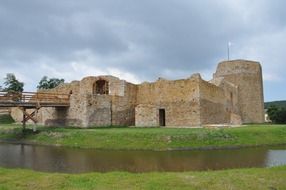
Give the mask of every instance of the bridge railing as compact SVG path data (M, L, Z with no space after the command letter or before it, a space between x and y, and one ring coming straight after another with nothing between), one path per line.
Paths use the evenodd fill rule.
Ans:
M49 93L33 92L0 92L0 102L8 102L27 103L55 103L68 104L69 102L70 95L68 94Z

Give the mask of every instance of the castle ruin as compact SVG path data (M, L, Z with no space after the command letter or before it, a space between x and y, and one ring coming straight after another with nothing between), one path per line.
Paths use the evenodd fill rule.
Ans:
M167 80L159 78L156 82L145 82L138 85L130 83L112 76L92 76L84 78L80 81L74 81L70 83L63 84L53 89L45 90L45 92L66 94L70 94L70 106L67 108L41 108L37 116L39 123L50 126L77 126L84 127L107 126L118 126L120 125L148 127L163 126L174 126L187 127L217 124L225 124L264 123L264 107L262 75L261 65L257 62L242 60L232 60L219 63L211 81L204 81L199 74L194 74L190 77L186 79L174 80ZM16 120L20 121L22 117L16 110L18 108L13 108L12 115Z

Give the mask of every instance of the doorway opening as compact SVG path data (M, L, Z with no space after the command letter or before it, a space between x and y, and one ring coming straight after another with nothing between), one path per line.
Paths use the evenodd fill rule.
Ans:
M159 109L159 125L162 126L166 126L165 123L165 109Z

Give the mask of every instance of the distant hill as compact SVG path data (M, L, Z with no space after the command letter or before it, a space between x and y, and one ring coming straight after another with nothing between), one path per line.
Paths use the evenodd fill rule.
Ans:
M274 105L278 107L284 107L286 110L286 100L281 100L283 101L277 101L269 102L265 102L264 107L265 105L265 109L268 109L269 106Z

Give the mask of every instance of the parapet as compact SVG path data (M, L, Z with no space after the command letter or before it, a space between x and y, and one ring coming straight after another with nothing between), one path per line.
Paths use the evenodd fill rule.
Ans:
M214 79L215 78L227 75L240 74L254 74L261 73L261 66L259 62L252 61L246 60L232 60L230 61L223 61L218 64L216 72L214 75Z

